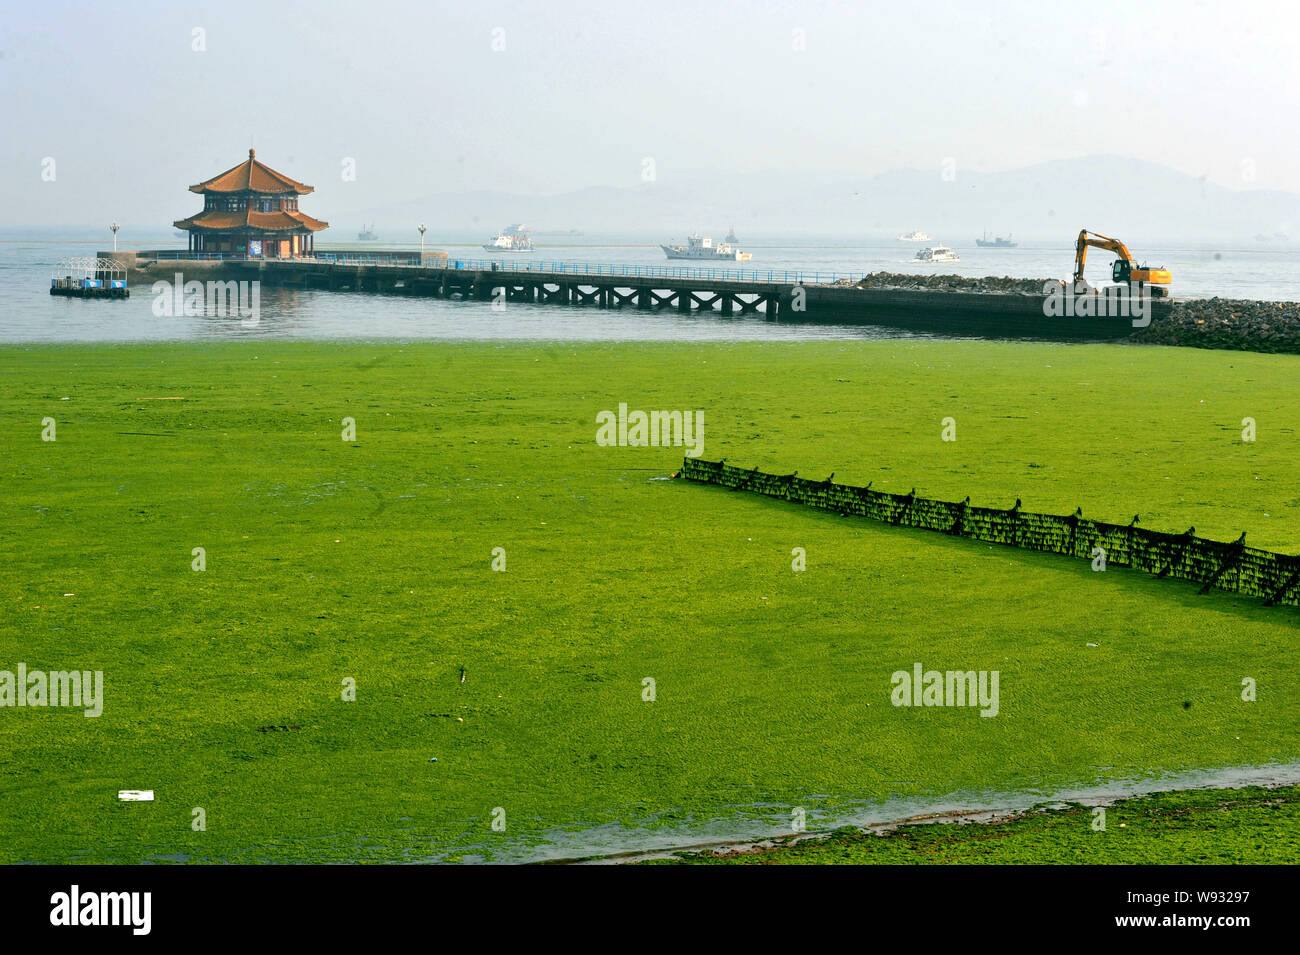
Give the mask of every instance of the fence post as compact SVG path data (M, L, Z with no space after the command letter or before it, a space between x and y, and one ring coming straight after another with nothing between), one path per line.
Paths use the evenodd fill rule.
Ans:
M1158 572L1156 576L1162 578L1169 574L1176 564L1181 561L1188 547L1195 538L1195 529L1193 525L1181 537L1181 542L1177 547L1176 551L1171 555L1168 562L1165 567Z
M1198 593L1205 594L1228 571L1235 567L1244 553L1246 535L1244 531L1237 540L1227 546L1223 561L1215 573L1204 582Z
M1078 525L1082 514L1081 507L1078 507L1074 513L1065 519L1070 528L1069 539L1069 548L1068 552L1072 557L1077 557L1077 537Z
M1285 597L1288 591L1296 585L1300 580L1300 558L1290 558L1290 560L1295 562L1296 570L1292 572L1282 585L1266 597L1264 604L1266 606L1272 606Z
M781 478L784 486L784 491L783 496L785 500L790 500L794 480L799 472L797 470Z
M963 536L966 515L969 507L970 499L968 495L959 505L960 510L956 519L951 527L947 532L952 535Z
M904 517L908 514L916 498L916 490L914 487L905 498L906 502L896 515L892 523L897 526L902 525Z

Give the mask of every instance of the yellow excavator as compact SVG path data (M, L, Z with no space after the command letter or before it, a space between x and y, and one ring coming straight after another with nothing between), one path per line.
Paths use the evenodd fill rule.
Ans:
M1080 231L1077 241L1074 276L1075 288L1084 280L1084 271L1088 248L1093 247L1114 252L1119 257L1112 265L1112 280L1118 283L1130 283L1130 291L1139 291L1142 284L1151 285L1150 293L1153 298L1168 298L1170 294L1169 286L1172 280L1170 271L1162 267L1150 268L1144 264L1139 266L1123 242L1095 233L1089 233L1086 229ZM1139 288L1131 287L1136 283Z

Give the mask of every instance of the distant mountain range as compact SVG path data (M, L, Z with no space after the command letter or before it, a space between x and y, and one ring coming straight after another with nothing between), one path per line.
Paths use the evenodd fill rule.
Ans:
M773 171L739 174L704 169L625 187L596 187L551 196L519 195L497 191L438 193L393 204L355 209L319 209L321 215L339 225L344 221L376 221L382 229L404 229L419 220L437 224L437 230L478 230L486 237L510 222L523 222L548 231L652 232L679 237L692 230L723 232L733 224L740 234L888 235L918 229L937 236L974 236L986 231L1023 238L1059 240L1084 228L1136 242L1177 239L1250 240L1261 234L1273 241L1300 240L1300 195L1284 192L1228 188L1156 163L1116 156L1102 155L1047 162L1007 172L984 173L956 168L954 176L946 181L937 166L932 170L898 170L871 176L836 173Z

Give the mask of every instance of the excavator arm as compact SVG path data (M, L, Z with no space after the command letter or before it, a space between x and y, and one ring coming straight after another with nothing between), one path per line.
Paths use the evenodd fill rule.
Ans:
M1172 280L1170 271L1162 268L1139 267L1125 244L1117 239L1089 232L1085 229L1080 231L1076 244L1076 254L1074 280L1076 284L1083 281L1088 248L1092 247L1114 252L1120 260L1113 266L1112 277L1115 282L1136 282L1157 285L1169 285ZM1168 294L1163 290L1153 290L1154 294L1162 297Z
M1093 247L1114 252L1132 268L1136 264L1133 260L1131 253L1121 241L1094 233L1089 233L1086 229L1080 231L1076 245L1076 257L1074 279L1077 282L1083 279L1088 247Z

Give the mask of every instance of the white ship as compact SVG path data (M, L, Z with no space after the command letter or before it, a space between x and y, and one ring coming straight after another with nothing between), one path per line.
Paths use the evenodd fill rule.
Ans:
M916 254L915 258L920 261L927 262L951 262L960 261L959 255L951 248L939 245L919 250Z
M920 231L914 231L909 233L905 233L898 236L898 241L911 242L929 242L933 241L932 236Z
M660 245L667 257L673 259L750 261L751 253L740 251L734 244L735 240L734 233L728 236L727 240L715 246L711 237L693 234L688 237L686 246L676 245Z
M527 234L530 230L521 224L512 224L497 234L490 242L483 245L484 249L491 252L507 252L514 253L533 252L531 237Z

